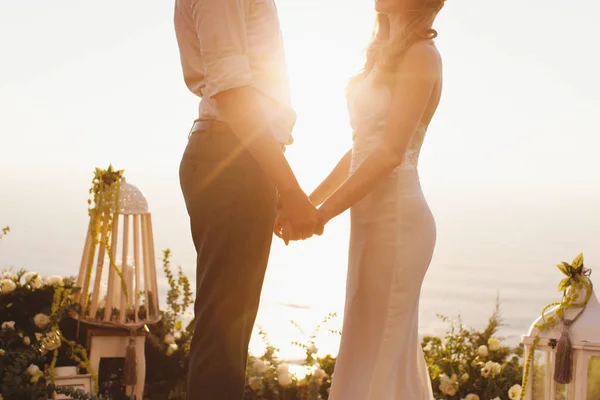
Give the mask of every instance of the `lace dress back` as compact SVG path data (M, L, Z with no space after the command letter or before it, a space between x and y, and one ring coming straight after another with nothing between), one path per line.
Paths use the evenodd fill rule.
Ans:
M391 93L389 88L384 86L375 84L374 79L374 74L370 74L353 89L348 101L348 106L350 117L350 121L353 131L354 148L358 153L355 159L354 167L357 167L379 142L385 131L385 125L391 103ZM412 136L406 151L403 162L398 168L402 170L417 170L419 156L424 140L427 128L424 124L420 124Z

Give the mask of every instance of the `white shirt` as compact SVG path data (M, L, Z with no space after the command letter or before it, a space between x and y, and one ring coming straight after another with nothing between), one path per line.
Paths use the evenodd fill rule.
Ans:
M291 133L296 120L296 115L291 106L289 84L286 68L283 43L275 0L176 0L174 20L185 83L192 92L202 98L199 107L199 119L211 119L222 120L216 103L212 97L219 93L236 87L251 86L257 91L257 96L272 133L280 144L292 144Z

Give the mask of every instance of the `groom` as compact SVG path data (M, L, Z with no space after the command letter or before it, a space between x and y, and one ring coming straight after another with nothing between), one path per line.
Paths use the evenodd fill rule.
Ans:
M188 88L201 99L198 119L194 122L180 166L180 182L190 220L192 237L197 253L197 273L194 334L191 345L187 393L188 400L237 400L243 398L248 345L256 316L271 244L275 215L278 207L295 238L305 239L311 236L317 223L316 210L300 187L283 153L284 146L292 143L291 135L296 116L290 105L288 80L285 68L284 51L276 7L273 0L176 0L174 22L185 82Z

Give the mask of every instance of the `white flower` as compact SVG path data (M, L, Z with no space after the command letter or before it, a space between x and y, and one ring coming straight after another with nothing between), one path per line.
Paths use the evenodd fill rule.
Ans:
M27 368L27 372L32 376L36 375L40 370L38 366L34 364L32 364Z
M35 325L39 328L42 329L44 328L51 322L49 317L43 313L39 313L35 315L34 320Z
M9 279L3 279L1 280L0 281L0 294L7 294L15 290L16 288L16 284L13 280Z
M489 375L491 371L489 365L488 367L487 365L482 368L481 369L481 374L483 378L487 378Z
M29 284L32 290L38 289L43 286L43 281L39 274L35 272L29 272L23 275L25 284Z
M479 347L477 351L479 356L484 357L488 356L488 350L487 346L483 345L479 346Z
M490 338L488 341L488 347L490 351L496 351L500 349L500 340L499 340L495 338Z
M439 389L442 393L450 396L454 396L456 394L458 386L457 381L457 377L454 373L451 378L444 374L439 375L440 383Z
M318 349L314 343L312 344L308 347L308 349L312 354L316 354L318 351Z
M171 333L167 333L169 334L166 334L163 340L164 343L169 345L175 343L175 339L173 335Z
M469 380L470 377L468 373L464 373L461 377L461 382L463 382L463 383Z
M249 380L249 386L250 386L252 390L257 391L262 388L262 378L260 377L251 377Z
M253 364L253 368L255 372L262 375L263 374L269 369L269 363L266 361L258 359L256 359Z
M288 364L283 363L278 366L276 370L278 375L279 374L280 374L289 372L289 368Z
M174 343L173 343L168 346L166 354L169 356L173 354L174 352L178 350L178 345Z
M16 321L7 321L2 323L1 328L4 331L11 329L9 330L14 330L15 322Z
M283 372L285 373L278 374L278 380L281 386L289 386L292 382L292 375L288 372Z
M497 375L501 373L501 368L502 368L500 364L495 362L492 365L492 370L495 375Z
M468 394L465 399L466 400L480 400L479 396L476 394Z
M516 384L509 389L508 394L510 400L516 400L520 398L522 389L520 385Z
M289 367L288 365L284 363L279 365L276 370L277 371L278 379L279 383L283 386L287 386L291 384L292 382L292 376L289 371Z
M17 275L10 271L5 271L2 277L5 279L9 279L15 281L17 280Z
M490 371L493 375L497 375L501 373L501 366L498 362L489 361L485 363L484 367L482 370L482 376L483 374L483 369L488 369L487 370L487 374L489 375ZM483 376L487 378L487 375Z
M174 333L174 338L177 340L181 339L182 335L183 334L179 331L178 331Z
M432 348L431 343L432 342L428 342L426 346L423 347L423 351L426 353L430 351L431 351Z
M29 337L27 336L26 335L23 339L23 343L28 346L31 344L31 341Z
M52 286L62 286L64 285L64 281L62 277L58 275L52 275L54 276L50 276L45 279L46 284Z
M327 374L322 368L318 367L314 370L313 375L313 377L317 380L321 380L328 376L327 375Z

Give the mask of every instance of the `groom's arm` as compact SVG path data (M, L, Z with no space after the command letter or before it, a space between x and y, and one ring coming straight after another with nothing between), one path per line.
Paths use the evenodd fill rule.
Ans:
M237 0L198 0L192 3L192 15L200 45L200 51L204 64L206 86L205 95L215 99L220 114L243 145L257 161L279 191L281 204L285 211L287 217L296 230L309 234L316 223L316 212L305 193L301 189L282 151L280 145L274 138L262 110L258 105L255 91L252 87L252 73L246 51L247 45L246 41L245 10L240 8Z

